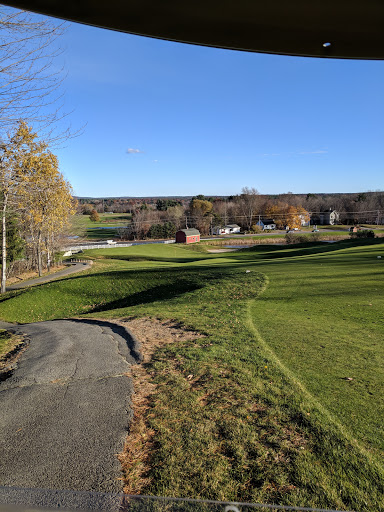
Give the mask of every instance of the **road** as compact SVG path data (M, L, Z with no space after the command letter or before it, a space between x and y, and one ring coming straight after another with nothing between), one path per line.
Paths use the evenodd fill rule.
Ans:
M0 384L0 429L2 433L0 441L0 486L32 488L78 490L116 493L122 491L120 463L115 455L122 451L125 436L133 413L130 402L132 384L126 373L140 358L138 343L125 329L109 322L86 320L57 320L16 326L10 329L29 338L29 346L20 357L17 368L12 375Z
M66 268L57 272L40 277L32 279L8 286L7 286L6 290L8 291L21 289L27 287L36 285L55 280L65 276L85 270L89 269L92 263L73 263Z

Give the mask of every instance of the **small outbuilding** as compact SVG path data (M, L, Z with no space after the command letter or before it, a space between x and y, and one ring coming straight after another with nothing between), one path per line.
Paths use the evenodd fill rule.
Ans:
M176 232L176 243L184 243L186 244L199 242L200 240L200 233L197 229L193 228L188 228L190 229L183 229Z

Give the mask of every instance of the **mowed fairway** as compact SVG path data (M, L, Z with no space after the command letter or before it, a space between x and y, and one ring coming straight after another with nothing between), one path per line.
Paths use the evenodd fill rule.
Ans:
M91 221L88 215L75 214L71 218L71 233L82 238L93 239L106 239L118 236L117 229L118 228L126 227L131 221L131 214L125 213L100 213L100 221Z
M384 510L383 491L383 365L384 356L383 289L384 245L377 239L369 244L346 242L300 246L261 246L232 253L208 254L206 248L154 245L86 252L95 262L92 271L23 291L8 293L0 303L0 317L5 320L23 322L82 315L120 319L142 316L176 320L207 335L193 342L179 342L159 350L148 368L157 384L147 421L148 427L155 432L156 448L142 493L175 496L261 502L360 510Z
M353 248L319 255L299 256L288 261L271 264L261 270L269 276L269 284L266 290L250 308L253 324L274 359L321 404L357 439L370 449L378 448L382 456L384 448L384 376L383 372L384 350L384 245Z

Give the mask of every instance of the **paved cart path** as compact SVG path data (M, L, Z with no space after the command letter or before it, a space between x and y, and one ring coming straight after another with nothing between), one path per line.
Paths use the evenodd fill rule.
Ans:
M22 354L12 375L0 383L0 486L97 491L102 492L120 492L122 488L120 464L115 455L122 451L125 436L133 413L130 404L132 385L130 380L125 374L139 358L138 345L125 329L109 322L86 320L58 320L15 326L9 329L17 333L24 333L30 340L28 348Z
M57 272L40 277L32 279L11 285L6 287L6 291L18 290L23 288L36 285L55 280L62 277L75 273L86 270L90 268L92 264L92 262L88 263L75 263L71 264L66 268Z

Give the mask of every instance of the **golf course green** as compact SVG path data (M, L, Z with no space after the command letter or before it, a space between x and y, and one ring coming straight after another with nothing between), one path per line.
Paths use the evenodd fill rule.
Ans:
M193 340L174 343L157 350L146 368L156 386L145 421L155 440L142 494L322 507L366 511L384 510L384 433L382 427L384 412L384 339L384 244L382 239L282 246L262 245L233 252L211 253L209 246L149 245L86 251L83 256L95 260L91 270L31 288L7 293L0 300L0 319L22 323L78 316L124 320L136 317L147 317L174 321L205 336Z

